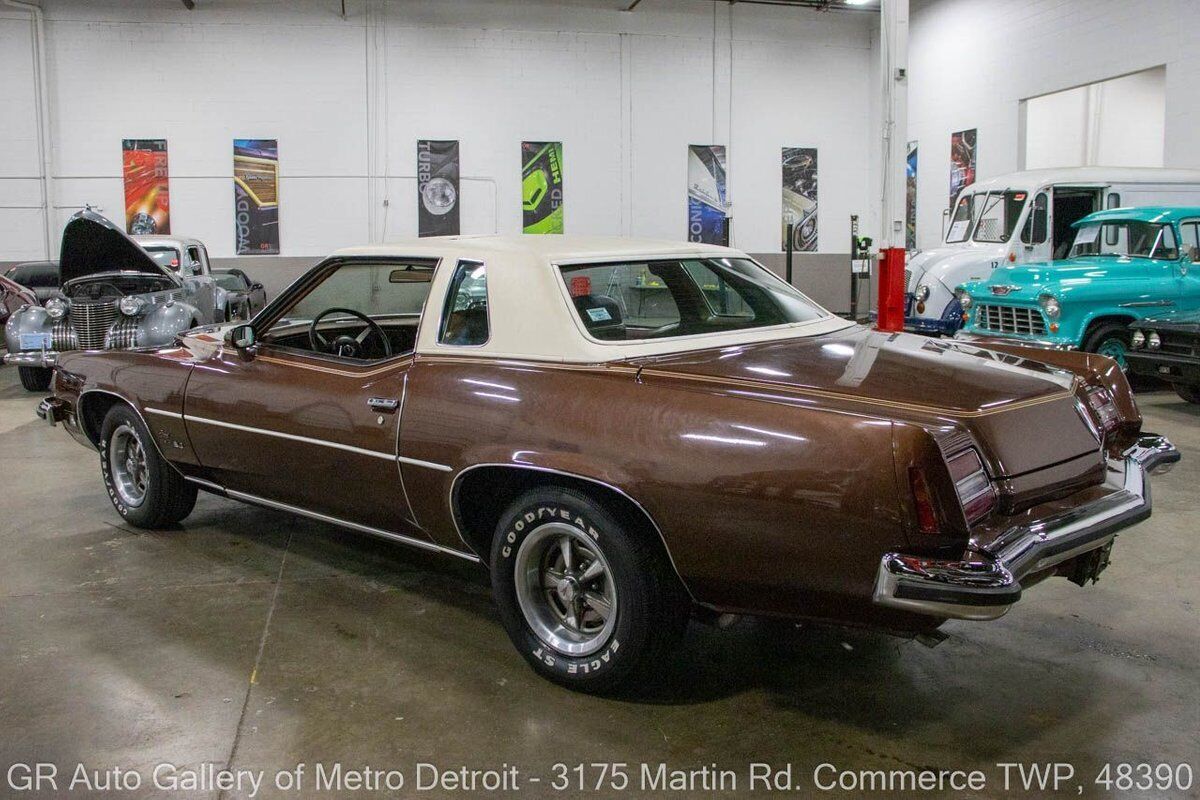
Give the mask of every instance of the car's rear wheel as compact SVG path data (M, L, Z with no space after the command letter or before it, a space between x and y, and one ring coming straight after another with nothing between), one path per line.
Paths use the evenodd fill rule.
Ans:
M116 510L129 523L140 528L157 528L176 523L188 516L194 507L197 496L197 487L187 482L159 453L146 426L131 408L119 403L109 411L102 424L100 445L101 467L107 491Z
M43 391L48 389L52 380L53 372L51 368L40 367L18 366L18 372L21 383L24 388L29 391Z
M1195 385L1175 384L1174 389L1180 397L1188 402L1195 404L1200 404L1200 385Z
M611 691L634 679L647 676L669 656L686 623L689 610L687 599L662 548L641 531L618 522L617 517L586 495L572 489L550 487L533 490L521 496L503 513L494 538L491 556L493 589L504 625L515 646L538 673L564 686L587 692Z
M1126 354L1129 348L1130 340L1130 332L1126 325L1119 323L1102 323L1091 332L1083 345L1086 351L1110 357L1124 370L1127 368Z

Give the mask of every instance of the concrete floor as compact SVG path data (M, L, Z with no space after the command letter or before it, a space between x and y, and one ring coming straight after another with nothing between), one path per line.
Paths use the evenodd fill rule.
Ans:
M745 791L750 761L794 766L793 780L803 795L816 794L811 770L824 761L843 769L982 769L989 783L983 791L932 793L954 797L1004 795L1002 762L1071 762L1084 796L1107 796L1091 783L1104 762L1189 763L1200 772L1200 650L1197 500L1200 481L1200 410L1163 391L1141 397L1147 429L1168 434L1185 454L1181 466L1154 481L1155 516L1119 540L1111 567L1098 585L1084 589L1056 579L1029 592L1014 612L996 623L949 623L950 639L935 649L882 636L745 621L726 631L693 624L678 662L664 666L668 688L621 702L572 694L535 677L509 645L477 568L204 494L182 530L149 534L124 527L103 492L96 456L34 418L35 397L21 390L12 367L0 369L0 461L3 477L0 522L0 770L15 762L56 762L61 790L32 796L63 796L74 764L139 771L142 786L119 797L165 796L151 784L151 770L163 761L196 769L203 763L275 773L304 761L310 783L316 764L401 769L408 781L402 795L413 795L417 761L452 768L519 767L523 797L552 796L553 763L627 762L636 775L626 792L601 791L593 796L646 796L639 764L688 769L710 764L734 770ZM263 787L258 797L317 796ZM217 790L165 795L217 797ZM249 797L248 785L223 796Z

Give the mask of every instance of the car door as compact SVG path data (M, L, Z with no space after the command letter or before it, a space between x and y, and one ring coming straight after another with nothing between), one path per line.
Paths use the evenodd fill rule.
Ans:
M1190 311L1200 309L1200 219L1191 219L1180 222L1181 239L1181 259L1175 267L1178 291L1177 306L1181 309Z
M180 274L184 284L188 302L200 311L203 316L202 323L213 322L219 318L216 307L216 294L214 282L206 267L206 262L202 259L201 248L194 244L188 244L184 248Z
M371 285L314 286L301 280L259 325L257 344L243 352L228 346L210 361L198 364L188 384L184 415L190 439L208 480L226 489L233 497L277 505L383 531L424 538L412 517L397 460L397 439L408 371L412 367L416 330L434 266L429 260L394 261L377 259L364 264L372 270ZM319 320L320 308L349 309L391 326L384 330L397 339L392 353L362 358L304 345L311 322ZM336 324L352 325L349 315L334 313ZM327 331L324 336L335 344L342 339ZM331 262L335 270L348 268L345 263Z

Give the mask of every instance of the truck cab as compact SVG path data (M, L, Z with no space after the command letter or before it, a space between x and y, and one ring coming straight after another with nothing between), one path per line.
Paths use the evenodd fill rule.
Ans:
M950 336L962 326L963 311L954 294L956 286L988 280L994 270L1004 265L1047 262L1066 257L1075 237L1074 223L1099 210L1133 206L1163 205L1200 206L1200 171L1151 168L1078 167L1027 171L1008 174L965 186L944 216L942 243L936 248L910 253L905 274L906 298L905 328L913 332Z

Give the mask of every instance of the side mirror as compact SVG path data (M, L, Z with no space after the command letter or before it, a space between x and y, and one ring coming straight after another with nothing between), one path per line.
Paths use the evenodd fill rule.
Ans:
M256 337L254 329L249 325L243 324L232 328L226 337L226 342L239 351L244 352L254 346L256 342Z

